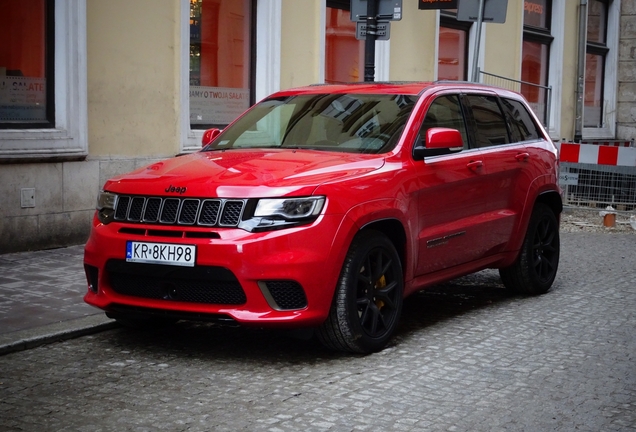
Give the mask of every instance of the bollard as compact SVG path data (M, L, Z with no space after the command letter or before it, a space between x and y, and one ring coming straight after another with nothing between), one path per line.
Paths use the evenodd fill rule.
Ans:
M605 210L605 211L598 212L600 216L603 217L603 225L606 227L615 227L616 223L616 213L615 209L611 206L607 206Z

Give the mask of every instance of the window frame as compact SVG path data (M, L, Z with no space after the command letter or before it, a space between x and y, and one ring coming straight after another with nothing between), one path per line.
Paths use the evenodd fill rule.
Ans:
M248 84L250 92L248 106L251 107L255 102L256 74L256 68L255 64L256 58L256 7L257 0L248 0L249 2L250 13L249 20L249 61ZM210 123L203 123L194 125L190 121L190 129L204 131L211 128L221 128L228 126L224 124ZM190 80L190 75L188 71L188 80ZM191 46L191 39L188 45Z
M444 9L436 10L437 18L436 26L435 57L434 79L439 81L438 74L439 50L439 43L440 27L446 27L455 28L448 25L442 25L442 18L444 18L445 23L452 22L452 19L458 25L467 27L466 52L467 58L466 65L467 69L466 74L466 82L470 79L470 68L473 62L474 50L476 34L476 26L471 22L464 22L456 20L456 12ZM481 46L485 46L487 27L483 26L482 29L480 41ZM483 67L485 56L483 48L479 53L478 64L479 69Z
M253 24L252 33L252 66L253 72L251 80L255 89L250 94L251 105L280 89L280 63L282 0L253 0L255 3L252 20ZM197 128L192 129L190 122L189 89L190 15L190 0L180 0L180 90L179 95L180 117L180 153L190 153L201 149L201 140L205 130Z
M87 82L86 45L86 0L54 0L54 11L52 18L54 22L53 39L50 43L53 47L53 83L50 90L54 95L52 109L55 113L53 122L42 128L32 124L27 128L0 128L0 163L4 163L75 160L82 160L88 155Z
M55 0L43 0L45 13L44 23L45 29L44 54L45 58L44 64L46 84L45 96L46 98L46 105L45 110L46 120L39 122L16 122L2 123L0 120L0 130L11 129L39 129L55 127Z
M439 47L441 28L443 27L455 30L463 31L465 34L464 69L463 73L465 79L457 81L464 81L468 80L468 70L472 22L462 21L457 20L456 13L450 12L446 10L440 10L439 13L438 27L437 44L437 51L436 68L435 73L436 79L439 79Z
M550 87L552 79L552 63L553 59L552 52L555 39L552 33L553 23L553 4L552 0L547 0L545 5L546 9L546 27L539 27L525 24L525 9L522 13L523 31L522 29L521 68L523 77L523 47L525 42L539 44L547 47L547 63L545 66L546 77L545 82L538 83L538 85ZM547 105L548 103L552 105L554 97L551 97L549 101L546 100L546 111L543 115L542 122L552 125L552 107ZM544 89L538 90L543 92L545 99L548 92Z
M602 127L587 127L583 125L583 139L613 139L615 135L617 115L618 62L619 40L619 31L609 31L609 29L620 29L620 10L621 2L618 0L602 0L607 6L606 20L607 20L605 27L606 31L605 44L591 43L586 42L586 54L589 53L588 48L594 51L600 48L608 50L605 52L601 93L603 102L601 117L603 122ZM583 105L583 116L585 116L585 105Z

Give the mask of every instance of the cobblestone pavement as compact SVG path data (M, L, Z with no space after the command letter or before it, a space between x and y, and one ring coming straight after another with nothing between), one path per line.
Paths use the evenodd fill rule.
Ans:
M562 261L554 288L544 296L526 298L507 295L494 271L484 271L407 298L398 336L388 349L366 357L327 352L311 340L298 339L281 332L180 323L174 328L152 333L118 329L0 356L0 431L235 431L239 430L288 431L636 431L636 236L631 234L562 233Z
M70 247L0 255L0 335L31 329L57 322L98 314L102 315L99 310L88 305L81 300L86 288L86 278L84 274L82 258L84 245L76 245Z

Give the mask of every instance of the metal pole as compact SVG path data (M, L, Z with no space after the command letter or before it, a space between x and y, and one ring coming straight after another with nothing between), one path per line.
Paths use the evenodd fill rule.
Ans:
M378 11L377 0L367 0L366 34L365 45L365 61L364 82L373 82L375 73L375 46L377 27L377 17Z
M478 65L479 53L481 37L481 31L484 12L484 8L485 0L479 0L479 7L476 31L475 44L474 43L473 62L471 76L470 81L474 82L478 82Z

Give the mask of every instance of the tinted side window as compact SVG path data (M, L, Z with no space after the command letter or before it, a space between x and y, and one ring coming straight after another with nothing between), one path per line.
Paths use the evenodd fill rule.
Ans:
M539 139L539 133L535 124L530 114L524 105L518 101L507 99L502 99L502 103L510 121L512 136L513 140L518 141L526 141Z
M457 95L449 95L439 97L433 101L427 112L425 119L420 130L420 136L424 144L426 137L426 133L428 129L436 127L450 128L459 130L462 136L463 148L468 148L468 143L466 127L459 100Z
M489 96L473 95L467 95L467 99L471 108L476 130L475 135L477 147L484 147L509 143L509 137L505 118L500 109L497 98Z

